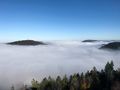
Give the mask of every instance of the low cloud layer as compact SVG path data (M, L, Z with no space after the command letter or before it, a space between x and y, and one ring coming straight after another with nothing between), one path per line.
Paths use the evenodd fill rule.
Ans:
M34 78L40 80L44 78L49 76L56 77L57 75L61 75L61 76L65 74L70 75L70 74L80 72L78 73L84 72L88 70L92 69L93 66L96 66L98 70L103 69L107 61L109 61L113 60L115 65L115 68L120 67L119 65L120 61L120 52L118 51L109 51L97 49L103 44L107 42L82 43L79 41L52 41L51 40L50 45L34 46L12 46L10 45L0 44L0 87L4 87L11 88L9 87L13 85L26 84L30 84L30 81Z

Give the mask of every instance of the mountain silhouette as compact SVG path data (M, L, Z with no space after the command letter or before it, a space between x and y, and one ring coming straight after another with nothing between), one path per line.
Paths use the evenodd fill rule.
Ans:
M110 43L104 45L99 49L112 49L116 50L120 49L120 42L114 42Z
M7 44L12 45L27 45L25 46L30 45L34 46L37 45L47 45L47 44L41 41L28 40L19 40L21 41L16 41L7 43Z

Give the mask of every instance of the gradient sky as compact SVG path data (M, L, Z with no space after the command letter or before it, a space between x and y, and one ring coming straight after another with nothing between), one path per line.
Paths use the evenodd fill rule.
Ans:
M21 39L50 40L64 40L69 39L67 40L90 39L120 39L120 0L0 0L0 40L12 40Z

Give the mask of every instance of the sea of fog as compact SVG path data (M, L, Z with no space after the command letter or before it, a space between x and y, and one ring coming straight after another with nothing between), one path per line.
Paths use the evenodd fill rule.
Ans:
M73 74L74 73L78 73L85 72L93 68L93 66L96 66L98 70L103 69L107 61L109 61L113 60L116 68L120 67L120 51L104 50L98 49L100 48L102 44L109 43L107 42L101 41L99 42L83 43L80 41L50 41L46 43L50 43L48 45L30 46L17 46L7 45L3 43L0 43L0 87L1 89L0 90L2 90L2 88L10 88L12 85L17 86L25 84L30 84L32 79L34 78L38 80L42 80L44 77L48 77L49 75L52 77L57 77L55 76L60 75L62 76L66 74L67 75Z

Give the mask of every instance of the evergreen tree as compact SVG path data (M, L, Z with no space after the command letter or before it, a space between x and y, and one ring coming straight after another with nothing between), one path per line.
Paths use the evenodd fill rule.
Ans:
M59 76L55 79L54 79L49 76L48 79L46 78L43 79L40 83L37 81L33 79L31 83L32 83L32 90L120 90L120 69L116 70L114 70L114 65L112 61L109 63L108 61L106 65L105 64L105 69L100 71L97 71L96 67L94 67L91 71L87 71L87 73L81 73L81 75L79 75L79 73L71 75L68 79L66 75L65 75L62 80L60 76ZM14 90L14 87L12 87L11 90Z
M105 79L107 79L106 86L107 90L110 90L110 87L113 80L114 74L113 76L114 66L113 61L112 61L109 63L108 61L105 67L105 73L107 78Z
M63 77L62 84L62 90L68 90L69 89L68 84L68 79L66 75Z

